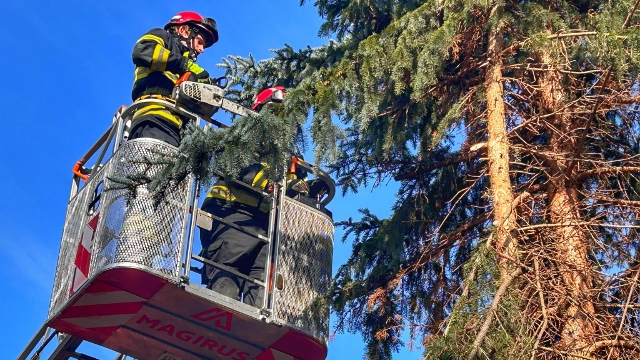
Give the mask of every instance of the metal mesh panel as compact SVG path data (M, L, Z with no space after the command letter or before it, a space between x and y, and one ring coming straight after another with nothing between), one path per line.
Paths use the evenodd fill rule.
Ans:
M286 198L284 204L280 243L278 247L278 267L276 271L284 278L284 288L280 291L276 290L274 312L274 318L300 330L326 343L328 339L329 325L329 305L319 302L321 296L328 290L331 280L334 226L331 220L325 215L291 199Z
M76 196L71 199L68 205L56 270L49 311L50 316L57 312L70 297L71 284L75 268L74 263L82 232L90 219L93 215L89 213L89 206L94 198L96 188L101 184L106 168L104 166L98 173L91 177L91 179L79 192Z
M139 188L135 198L127 202L127 190L109 190L104 193L101 206L101 217L98 226L99 231L94 242L90 271L90 277L108 266L118 263L134 263L148 267L168 278L177 281L181 262L181 251L183 243L183 231L186 226L186 210L189 204L190 186L187 181L170 190L159 206L154 206L152 196L146 188ZM115 185L112 179L143 172L152 175L159 170L161 166L150 166L145 163L145 158L152 158L161 154L176 153L176 148L167 144L150 139L136 139L123 144L111 161L111 171L104 187L108 189Z
M181 262L181 251L184 240L183 232L186 227L186 210L189 205L190 186L186 181L168 192L168 195L160 205L155 208L148 190L140 188L136 198L127 204L126 197L126 190L115 190L103 191L96 210L92 214L89 210L98 186L102 184L102 189L109 189L113 184L111 179L145 171L150 175L159 170L158 166L147 167L144 162L145 157L152 158L157 155L174 153L176 148L162 142L151 139L136 139L125 143L99 172L92 176L89 182L69 203L66 216L49 311L51 317L62 308L69 298L71 285L75 268L74 263L79 242L84 228L96 212L100 214L97 228L94 235L89 273L89 279L107 267L117 263L133 263L145 266L171 280L177 281Z

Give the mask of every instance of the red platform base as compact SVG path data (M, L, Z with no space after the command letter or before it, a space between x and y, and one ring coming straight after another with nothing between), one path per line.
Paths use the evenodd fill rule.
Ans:
M89 280L89 284L80 289L58 315L51 320L50 326L60 331L141 360L154 359L172 359L185 360L189 359L262 360L324 360L327 355L326 347L310 336L286 327L263 322L181 289L176 285L157 275L133 268L115 268L106 271Z

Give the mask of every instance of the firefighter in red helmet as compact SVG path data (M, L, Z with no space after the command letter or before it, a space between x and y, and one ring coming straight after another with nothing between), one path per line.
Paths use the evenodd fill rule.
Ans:
M210 18L206 18L195 12L185 11L174 15L163 29L157 28L150 30L137 41L133 50L132 58L135 65L134 83L132 91L132 99L136 101L149 98L171 101L170 97L174 86L180 76L187 72L192 74L191 81L210 82L209 73L196 63L197 58L204 50L218 41L218 33L215 21ZM180 130L184 124L184 119L179 115L160 105L147 105L137 110L133 117L128 139L143 138L156 138L177 147L180 142Z
M200 239L202 247L201 255L211 261L261 282L265 281L264 276L267 259L268 245L254 235L267 236L269 212L272 204L260 193L269 192L273 182L265 176L265 170L268 164L255 162L240 171L238 180L255 187L255 192L241 186L234 186L221 178L211 188L202 205L202 209L229 223L242 227L245 231L238 230L217 220L213 222L211 230L200 229ZM264 299L264 289L254 282L249 281L223 269L206 263L201 273L203 283L210 289L235 300L241 300L246 304L260 308ZM304 179L307 174L301 167L292 166L287 175L289 179L286 191L287 196L294 197L298 195L308 196L310 189ZM283 102L286 90L281 86L275 86L258 93L251 109L258 111L269 104Z

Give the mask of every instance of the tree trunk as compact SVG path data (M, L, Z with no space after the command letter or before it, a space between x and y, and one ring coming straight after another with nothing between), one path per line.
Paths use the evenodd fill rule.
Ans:
M496 235L496 249L500 257L499 261L502 279L509 273L509 265L512 260L517 259L517 244L516 239L511 237L511 231L515 225L515 214L512 206L514 199L509 174L509 144L506 131L505 110L503 95L502 61L499 54L503 47L502 32L498 29L491 32L489 40L488 55L490 59L490 64L485 83L486 88L488 140L487 146L488 154L490 183L492 195L494 224L497 228Z
M549 219L551 223L560 225L555 232L555 250L549 257L554 257L564 283L567 306L560 341L555 345L560 349L576 355L568 359L582 359L592 342L596 329L593 316L595 312L589 294L592 287L592 275L588 259L588 238L583 227L576 225L582 221L579 211L578 186L567 172L576 149L579 124L577 120L561 112L564 101L561 74L557 71L547 70L541 78L542 104L547 114L554 114L549 122L550 136L550 146L552 153L549 157L550 176ZM542 63L548 68L555 68L550 53L544 51L541 55Z

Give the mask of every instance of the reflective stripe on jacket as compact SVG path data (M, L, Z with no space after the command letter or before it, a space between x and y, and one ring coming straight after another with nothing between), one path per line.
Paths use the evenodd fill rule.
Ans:
M188 48L166 30L157 28L151 30L141 37L135 44L132 55L133 62L136 66L134 73L134 82L131 96L134 101L146 95L158 95L164 97L170 97L174 86L181 75L187 70L188 58ZM154 115L159 116L180 128L183 124L181 119L160 105L150 105L139 109L134 116L134 120L146 115Z
M158 116L168 121L176 126L180 129L183 124L183 119L179 116L172 112L162 105L151 104L137 109L132 118L132 123L136 123L136 120L144 116L151 115ZM166 101L174 103L174 100L160 95L144 95L134 101L137 101L147 99L157 99Z
M264 212L268 212L271 204L257 191L252 191L240 185L230 186L222 179L213 185L206 198L203 205L207 203L208 199L215 198L233 202L241 203L247 205L258 208ZM266 164L262 164L256 162L245 168L239 173L239 180L251 185L260 191L264 192L270 182L265 176Z
M151 30L141 37L136 43L133 50L132 57L133 62L136 66L134 73L134 83L132 91L132 99L134 100L144 95L157 95L170 96L174 86L180 76L187 70L189 49L184 45L175 37L165 30L157 28Z

